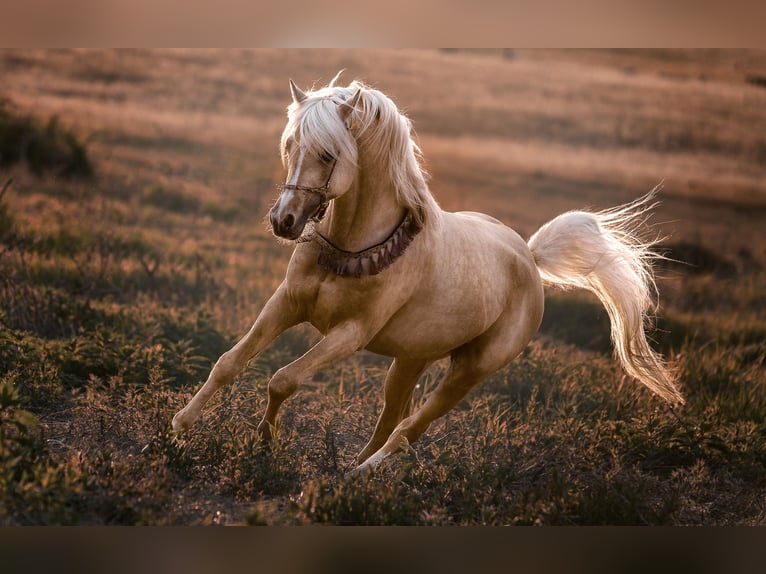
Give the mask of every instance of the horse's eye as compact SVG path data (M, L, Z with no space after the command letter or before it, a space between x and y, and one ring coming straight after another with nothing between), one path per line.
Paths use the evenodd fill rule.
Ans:
M327 152L324 152L320 153L319 158L323 163L328 164L332 163L335 158L330 154Z

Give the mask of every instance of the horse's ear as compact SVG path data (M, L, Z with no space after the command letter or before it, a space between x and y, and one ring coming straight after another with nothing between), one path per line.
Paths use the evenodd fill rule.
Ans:
M289 80L291 94L294 102L299 104L306 100L308 96L294 83L292 79Z
M332 88L336 87L337 84L340 79L340 77L346 69L341 69L341 70L337 72L337 73L328 84L328 87Z
M358 104L361 97L362 89L358 88L356 92L346 101L340 104L339 105L339 112L343 121L349 126L349 119L352 113Z

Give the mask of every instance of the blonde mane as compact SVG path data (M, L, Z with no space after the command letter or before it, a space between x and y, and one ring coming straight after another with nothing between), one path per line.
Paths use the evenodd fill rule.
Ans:
M286 157L286 142L290 136L297 136L305 152L319 158L322 154L348 158L357 164L357 149L374 158L385 167L395 190L398 203L412 212L421 225L437 219L440 213L439 207L429 190L426 181L427 175L422 166L422 153L414 139L411 121L398 110L393 101L384 94L355 80L346 87L330 86L307 92L307 99L299 104L293 103L288 107L288 123L282 135L280 150L284 161ZM362 89L360 100L349 119L352 130L347 129L337 110L337 106L352 97L358 89Z

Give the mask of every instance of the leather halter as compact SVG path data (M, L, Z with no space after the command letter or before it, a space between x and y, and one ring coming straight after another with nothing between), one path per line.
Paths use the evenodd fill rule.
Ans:
M295 184L280 184L276 186L281 194L284 190L293 190L316 194L320 197L320 204L310 219L315 222L321 221L325 214L330 201L327 196L331 179L337 164L337 158L333 160L333 164L329 174L325 182L322 186L315 187L307 186L303 186Z

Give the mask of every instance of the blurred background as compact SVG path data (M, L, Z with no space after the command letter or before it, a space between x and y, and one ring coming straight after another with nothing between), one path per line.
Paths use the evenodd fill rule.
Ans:
M593 298L582 294L550 294L542 333L518 370L504 371L488 388L485 433L500 432L493 392L516 409L522 425L541 396L570 424L583 411L602 414L604 424L638 417L640 433L661 419L659 443L632 445L616 457L627 465L652 460L651 495L627 502L636 512L621 514L608 504L588 514L565 505L555 510L527 502L485 516L480 508L415 510L415 523L617 523L728 523L762 522L765 509L754 498L764 479L751 474L764 467L763 385L766 321L763 266L766 262L766 52L754 50L228 50L5 50L0 53L0 241L3 401L7 427L5 486L5 522L185 523L280 522L284 501L299 494L305 481L339 476L374 426L385 362L368 354L322 377L302 397L303 415L285 415L299 451L276 451L244 468L228 460L256 448L252 425L262 409L268 375L307 348L318 336L308 327L286 335L242 376L240 393L227 395L193 438L179 439L168 432L169 418L204 378L212 362L245 331L282 278L292 249L273 240L263 221L284 175L277 151L292 79L304 89L323 86L342 68L345 83L357 78L389 95L413 121L434 195L445 210L483 210L528 237L543 223L568 209L613 207L663 184L650 235L664 237L661 251L674 260L658 267L661 306L654 341L679 367L695 424L681 427L611 365L607 317ZM737 452L743 468L738 487L753 494L731 508L731 501L682 500L678 485L694 479L697 487ZM556 385L573 364L602 369L589 377L604 382L603 392ZM539 480L538 466L516 459L519 468L503 470L517 492ZM611 493L582 478L583 490L594 494L593 505ZM301 521L330 521L338 516L301 509ZM214 496L194 494L198 484L224 481ZM597 424L591 442L574 433L570 444L600 446ZM397 522L410 511L399 509L370 522ZM463 412L447 423L471 425L477 413ZM423 448L444 448L439 426ZM572 484L571 475L550 474L548 485ZM322 485L313 490L315 497L347 496ZM553 485L532 498L552 501ZM149 457L151 471L140 476L141 457ZM721 491L736 479L717 477ZM422 393L439 373L438 369L423 382ZM295 468L296 452L308 458Z

